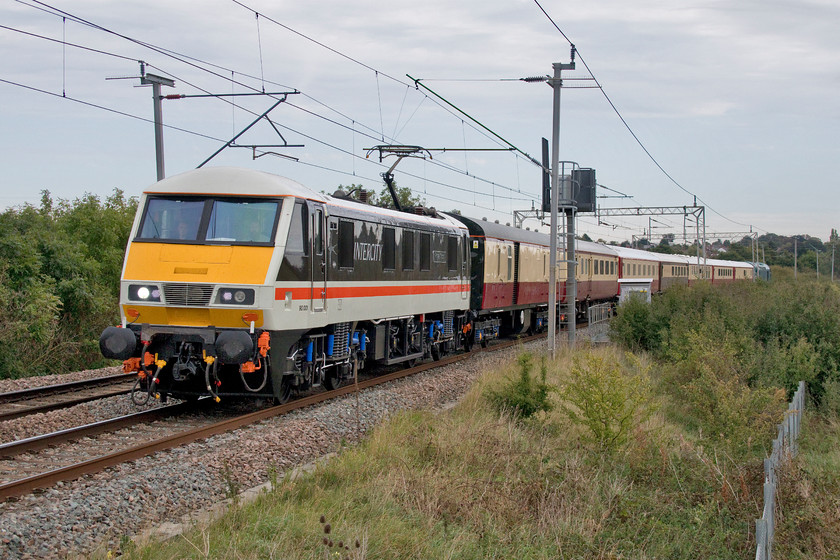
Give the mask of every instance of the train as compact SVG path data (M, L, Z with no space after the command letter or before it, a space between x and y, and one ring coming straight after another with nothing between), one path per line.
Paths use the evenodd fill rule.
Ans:
M291 395L317 387L333 389L351 380L365 367L413 363L482 344L505 335L538 332L547 328L549 291L549 235L540 232L426 208L398 211L365 204L337 191L334 195L321 194L285 177L249 169L219 167L196 169L160 181L142 193L132 227L120 279L120 325L106 327L99 340L104 357L122 361L124 371L138 373L136 390L161 399L250 398L286 402ZM694 282L724 283L755 278L754 264L655 253L583 241L576 242L577 313L582 314L592 305L617 301L622 281L647 280L652 292ZM566 308L566 264L561 264L556 282L560 313Z

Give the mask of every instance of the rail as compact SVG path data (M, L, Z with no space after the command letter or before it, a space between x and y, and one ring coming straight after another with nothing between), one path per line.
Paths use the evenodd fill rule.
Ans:
M515 340L504 341L482 350L448 356L438 361L427 362L420 365L343 386L335 390L316 393L285 404L260 410L204 426L172 434L153 441L116 451L109 454L43 473L36 473L26 478L0 484L0 501L11 499L24 495L37 489L49 487L60 481L72 480L84 475L102 471L106 468L144 457L158 451L166 450L240 428L272 417L281 415L334 398L350 394L382 384L438 367L463 361L480 352L493 352L514 346L518 344L544 338L545 335L536 335Z
M804 381L800 381L798 388L789 405L783 421L778 428L778 436L773 442L772 451L769 457L764 460L764 504L762 518L757 520L755 525L756 547L755 560L772 560L772 547L775 534L775 519L776 493L779 471L791 458L795 457L798 451L797 440L800 432L802 416L805 403L806 386Z

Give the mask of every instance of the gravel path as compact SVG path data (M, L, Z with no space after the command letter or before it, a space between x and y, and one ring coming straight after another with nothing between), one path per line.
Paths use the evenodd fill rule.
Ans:
M358 410L353 395L268 420L252 426L118 466L101 473L58 485L40 494L22 497L19 501L0 503L0 558L53 558L87 554L94 550L116 550L122 536L133 536L145 527L138 522L145 520L151 525L180 522L184 516L210 508L225 498L230 481L239 488L249 488L266 482L272 469L281 472L310 462L337 450L343 441L354 441L362 434L393 412L409 408L440 408L461 398L478 375L514 357L519 349L514 347L503 351L478 354L467 360L390 383L360 393ZM536 351L545 345L545 341L528 344L528 349ZM591 328L588 334L581 331L579 341L595 334ZM118 407L123 404L99 404L105 408Z

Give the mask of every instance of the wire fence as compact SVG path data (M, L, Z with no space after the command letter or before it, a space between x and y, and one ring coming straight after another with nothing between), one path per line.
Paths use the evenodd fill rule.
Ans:
M764 459L764 505L762 518L756 521L756 560L771 560L775 528L775 519L776 491L778 480L778 474L783 465L797 454L798 448L797 440L800 432L803 409L804 410L806 386L804 381L800 381L798 388L789 405L783 421L778 428L778 436L773 442L772 451L769 458Z
M593 305L588 307L587 312L588 324L591 325L608 320L612 315L612 303L605 303L603 304Z

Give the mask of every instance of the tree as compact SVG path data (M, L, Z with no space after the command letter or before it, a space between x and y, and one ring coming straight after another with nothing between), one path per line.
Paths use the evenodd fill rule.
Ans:
M424 206L426 201L421 197L413 194L409 187L400 187L395 183L395 188L400 205L402 209L419 206ZM376 205L380 207L394 209L395 207L389 190L386 185L380 192Z
M374 190L366 191L362 185L351 184L350 186L345 186L340 184L338 188L355 200L361 201L363 196L362 191L366 196L366 200L367 204L384 208L395 208L389 189L385 185L378 194ZM409 187L401 187L397 186L395 181L395 188L401 207L405 209L418 206L425 206L426 200L418 195L414 195Z

